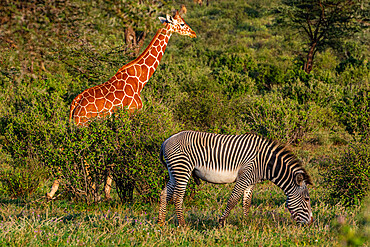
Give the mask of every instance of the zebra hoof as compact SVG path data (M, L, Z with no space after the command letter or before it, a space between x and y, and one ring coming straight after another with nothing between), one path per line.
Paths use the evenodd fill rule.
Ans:
M186 227L186 226L185 222L179 222L178 228L182 228Z
M221 228L225 226L225 219L220 218L219 221L219 227Z

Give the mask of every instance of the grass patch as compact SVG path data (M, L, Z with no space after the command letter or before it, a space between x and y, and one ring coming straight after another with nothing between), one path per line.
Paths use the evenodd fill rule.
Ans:
M290 219L290 215L285 208L285 197L277 186L264 182L256 187L248 217L244 217L240 202L232 212L224 228L218 228L218 219L226 205L226 201L231 192L232 186L228 185L220 185L202 184L195 200L185 202L185 218L187 225L182 228L178 227L173 204L170 204L165 227L157 226L158 208L157 202L151 205L143 205L138 203L128 204L121 204L114 202L107 202L96 205L86 206L85 204L73 203L65 199L48 203L41 200L36 202L16 200L1 199L0 220L0 243L12 246L29 245L35 246L94 245L122 245L133 246L138 245L151 246L155 245L168 246L207 246L212 245L229 246L233 245L240 246L244 245L281 246L302 245L339 246L343 240L341 233L342 227L350 227L361 232L361 223L365 218L357 216L362 212L360 207L354 207L348 210L341 206L329 206L320 200L324 188L311 190L311 195L315 222L310 227L297 224Z

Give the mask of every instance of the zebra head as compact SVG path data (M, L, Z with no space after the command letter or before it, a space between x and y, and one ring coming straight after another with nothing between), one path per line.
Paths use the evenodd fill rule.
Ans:
M293 219L300 223L308 224L312 224L313 220L312 211L310 203L310 199L307 185L312 183L310 178L308 174L304 171L300 171L294 174L294 182L293 187L291 191L288 196L286 203L287 207L291 214Z

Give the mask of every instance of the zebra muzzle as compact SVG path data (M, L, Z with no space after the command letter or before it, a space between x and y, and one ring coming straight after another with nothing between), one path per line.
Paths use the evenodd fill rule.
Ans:
M308 225L311 226L314 221L314 219L311 215L310 221L309 219Z

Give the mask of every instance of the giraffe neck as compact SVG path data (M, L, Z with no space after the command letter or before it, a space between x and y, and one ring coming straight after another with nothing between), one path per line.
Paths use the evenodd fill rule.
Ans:
M139 91L141 90L153 74L158 66L161 59L165 51L168 42L172 34L172 30L168 30L166 27L158 30L156 34L146 49L134 60L124 66L118 70L118 73L127 70L131 70L135 69L139 79L140 88Z

